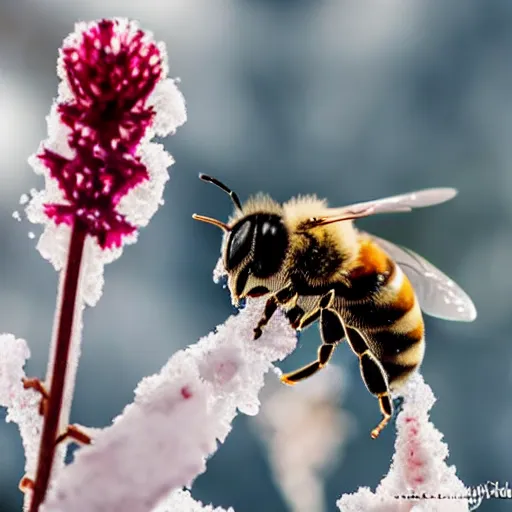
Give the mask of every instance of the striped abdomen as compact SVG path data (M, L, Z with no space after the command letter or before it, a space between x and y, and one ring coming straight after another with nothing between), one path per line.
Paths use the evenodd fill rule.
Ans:
M424 322L418 302L410 281L399 267L372 240L364 240L360 246L358 265L350 272L352 295L359 289L367 287L372 281L375 285L364 299L354 302L344 299L342 308L345 312L348 324L358 329L367 341L370 349L381 362L388 376L389 384L397 383L406 377L421 364L424 352Z

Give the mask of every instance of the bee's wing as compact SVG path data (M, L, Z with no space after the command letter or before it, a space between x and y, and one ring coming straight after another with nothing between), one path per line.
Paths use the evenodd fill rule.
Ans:
M386 240L370 235L373 240L399 265L411 282L415 290L421 309L428 315L448 320L469 322L475 320L477 313L475 306L470 298L456 283L425 259L407 248L398 246Z
M372 215L384 213L407 212L415 208L421 208L431 206L445 202L451 199L457 194L457 190L452 188L434 188L418 191L351 205L339 208L334 208L330 209L329 215L318 218L311 219L307 227L316 227L333 223L345 220L355 219Z

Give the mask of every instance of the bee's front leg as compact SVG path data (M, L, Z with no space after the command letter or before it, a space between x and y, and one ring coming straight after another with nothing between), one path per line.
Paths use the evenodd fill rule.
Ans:
M262 328L266 326L279 306L283 306L292 304L297 300L298 296L291 284L289 284L269 297L266 303L263 314L254 330L254 340L258 339L262 334Z
M298 331L304 330L319 319L323 309L331 307L335 297L334 290L332 290L318 299L315 296L316 302L312 304L311 300L307 301L302 301L299 299L295 305L285 313L288 319L292 328ZM302 297L303 300L306 297Z

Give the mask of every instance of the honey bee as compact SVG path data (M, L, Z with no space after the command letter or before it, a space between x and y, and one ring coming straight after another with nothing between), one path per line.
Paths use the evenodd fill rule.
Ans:
M375 440L393 415L391 392L399 388L422 363L425 347L424 324L422 313L449 320L472 321L476 318L476 309L468 295L454 282L422 257L407 249L357 229L352 223L356 219L383 213L402 212L443 203L453 198L458 191L451 188L433 188L338 208L329 208L326 202L314 196L299 196L281 205L267 195L257 194L242 205L237 195L220 181L201 174L200 179L213 184L229 194L236 209L227 223L194 213L194 219L215 225L224 231L222 254L233 304L246 297L267 297L262 317L254 328L254 339L260 338L263 329L278 308L283 310L295 330L302 330L318 320L322 340L316 361L281 377L282 382L291 385L314 374L328 363L336 346L345 339L358 358L362 378L369 392L378 398L382 420L370 433Z

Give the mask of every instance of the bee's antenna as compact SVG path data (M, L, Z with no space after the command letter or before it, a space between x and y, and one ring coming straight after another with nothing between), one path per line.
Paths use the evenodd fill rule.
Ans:
M220 181L214 178L204 174L199 174L199 178L204 181L211 183L215 185L227 193L230 197L236 208L241 212L242 208L241 203L236 193L230 189Z
M225 232L230 231L230 230L229 226L220 221L219 220L204 216L196 214L193 214L192 217L193 219L207 223L214 225L220 228Z

